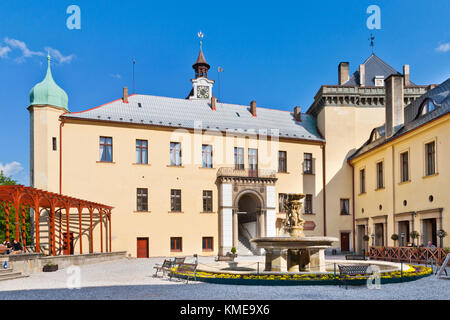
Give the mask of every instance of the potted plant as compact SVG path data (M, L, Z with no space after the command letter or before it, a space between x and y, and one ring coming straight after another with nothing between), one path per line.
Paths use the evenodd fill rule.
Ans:
M410 236L413 240L413 246L415 246L415 239L418 239L420 236L419 232L416 231L412 231L410 234Z
M234 258L238 257L237 256L236 251L237 253L237 249L233 246L230 251L231 251L231 253L234 261Z
M392 233L391 238L394 242L394 247L396 242L399 238L398 234L393 234Z
M58 265L53 263L47 263L47 264L43 266L43 272L53 272L58 270Z

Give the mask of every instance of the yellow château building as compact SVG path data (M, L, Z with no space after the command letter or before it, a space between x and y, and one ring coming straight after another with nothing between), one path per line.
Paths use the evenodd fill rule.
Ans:
M135 94L129 95L125 87L121 99L81 112L69 112L67 95L53 80L49 63L46 78L30 92L31 170L31 187L113 205L112 245L113 251L124 250L137 257L226 254L235 246L239 254L257 254L258 250L250 244L249 239L258 236L283 235L283 204L287 193L306 193L303 207L306 235L325 235L338 237L341 241L335 244L334 250L345 252L362 248L361 238L381 223L384 243L388 244L387 234L407 229L404 221L423 221L423 229L411 222L410 230L423 230L423 240L433 239L436 228L449 229L446 216L450 201L443 196L448 164L444 160L448 155L444 135L449 133L448 106L442 117L413 129L403 129L395 112L395 132L381 130L388 109L392 110L392 90L384 90L394 78L402 80L401 109L405 104L405 119L412 120L413 108L422 110L423 101L431 101L436 110L440 110L441 103L432 92L439 89L438 97L450 89L442 85L433 90L426 86L418 86L409 81L409 66L405 65L403 76L375 55L370 56L351 77L348 62L339 64L339 85L322 85L307 113L301 113L300 107L294 107L291 112L259 107L254 100L247 106L228 104L217 100L213 94L214 81L208 78L209 66L201 50L193 68L195 72L190 91L186 99ZM418 177L415 147L427 145L431 140L435 143L435 173ZM410 181L389 180L390 160L387 149L398 163L399 152L410 150ZM384 161L385 186L377 192L368 187L376 173L374 159ZM367 191L361 195L355 191L361 168L367 168ZM74 234L72 248L76 249L80 235ZM427 202L419 197L426 194ZM392 133L385 139L384 132ZM363 144L370 134L371 140Z

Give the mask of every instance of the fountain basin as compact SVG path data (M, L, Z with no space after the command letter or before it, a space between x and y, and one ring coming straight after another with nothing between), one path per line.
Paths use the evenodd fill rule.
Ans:
M317 270L323 273L326 269L325 254L325 249L331 247L332 243L339 240L333 237L310 236L308 237L266 237L254 238L249 241L256 244L258 248L263 248L265 251L265 271L270 271L293 272Z

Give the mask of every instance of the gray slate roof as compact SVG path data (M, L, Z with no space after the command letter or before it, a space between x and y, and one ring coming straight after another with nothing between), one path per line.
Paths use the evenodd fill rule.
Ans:
M401 75L401 73L397 71L380 58L373 53L363 64L365 65L365 86L375 86L375 76L383 76L385 79L392 74L397 74ZM346 86L359 86L360 82L360 75L358 69L349 79L349 80L342 85ZM410 81L410 85L415 85L414 83Z
M246 134L259 133L259 130L267 130L267 135L271 136L271 129L278 129L280 137L318 141L324 141L317 131L315 118L306 114L301 114L302 122L294 120L293 112L257 107L257 117L252 116L248 106L221 103L217 103L215 112L211 109L209 100L192 100L135 94L128 97L129 103L123 103L120 99L95 108L80 112L65 113L62 117L71 118L118 122L193 129L201 123L201 127L206 130L216 130Z
M396 128L395 134L391 137L386 139L385 134L385 125L373 129L377 130L381 137L374 141L370 141L370 139L351 155L347 158L349 160L375 148L384 143L392 140L403 134L407 133L425 124L446 114L450 113L450 78L449 78L437 87L429 91L411 103L411 104L404 108L405 116L405 124ZM428 99L431 100L435 106L434 110L423 115L421 113L421 109L423 102ZM408 112L411 114L407 119L406 115Z

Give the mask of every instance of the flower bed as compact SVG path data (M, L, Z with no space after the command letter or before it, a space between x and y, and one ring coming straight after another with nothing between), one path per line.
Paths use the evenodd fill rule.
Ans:
M333 273L303 274L240 274L218 273L199 271L194 274L192 273L177 272L177 268L173 268L172 270L174 277L185 278L188 276L198 281L220 284L264 285L333 285L340 284L344 278L338 274L335 277ZM408 269L402 273L400 271L386 272L380 272L381 284L404 282L416 280L432 274L432 268L428 267L412 265L408 265ZM365 285L369 276L360 275L355 277L345 276L346 283L350 285Z

